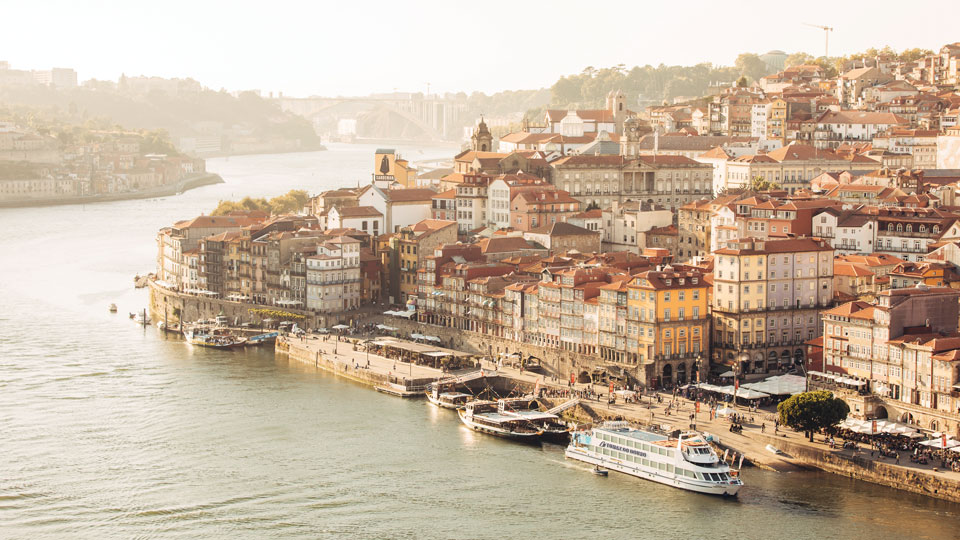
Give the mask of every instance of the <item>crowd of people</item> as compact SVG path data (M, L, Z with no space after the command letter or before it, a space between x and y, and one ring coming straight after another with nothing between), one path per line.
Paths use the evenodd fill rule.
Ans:
M920 444L921 440L907 437L902 435L885 433L871 434L858 433L844 428L834 428L827 431L825 442L833 449L840 448L853 450L854 455L866 455L879 460L888 459L897 464L906 459L911 463L926 465L931 463L938 464L941 469L960 472L960 454L950 449L941 449Z

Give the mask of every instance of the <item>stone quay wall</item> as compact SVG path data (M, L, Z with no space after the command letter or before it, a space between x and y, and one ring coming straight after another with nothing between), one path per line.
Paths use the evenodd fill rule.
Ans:
M526 356L531 355L541 360L544 373L555 376L562 381L568 381L571 373L577 374L579 382L589 382L588 375L591 370L607 363L596 355L589 355L534 345L466 330L395 318L391 318L383 324L396 327L404 334L417 333L439 336L445 345L455 349L480 355L487 355L494 359L501 353L522 353ZM626 373L632 377L642 379L638 374L636 366L623 366Z
M872 460L825 451L772 436L762 434L757 436L764 442L771 444L786 454L795 462L802 466L811 467L847 477L955 502L960 502L960 483L946 478L938 477L936 473L917 471Z
M282 337L277 340L275 351L279 354L286 354L290 361L312 366L327 371L336 375L364 385L373 387L391 383L390 377L371 370L364 370L350 369L348 364L336 362L322 354L299 346L295 340L290 340Z
M221 311L232 321L237 318L241 322L259 323L260 319L248 311L251 309L270 309L302 315L306 318L298 325L306 328L323 326L319 324L325 320L324 316L305 310L234 301L217 298L202 297L173 291L159 286L152 280L147 280L150 291L150 302L149 306L151 317L154 321L166 321L171 324L183 321L190 322L198 320L215 318ZM175 310L179 310L179 316Z

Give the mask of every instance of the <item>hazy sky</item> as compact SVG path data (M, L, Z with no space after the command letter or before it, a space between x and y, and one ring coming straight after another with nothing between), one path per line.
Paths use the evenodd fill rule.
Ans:
M896 2L880 0L786 2L787 9L768 1L546 1L373 1L353 0L296 2L287 0L222 2L201 0L45 1L0 0L0 58L18 69L73 67L81 78L115 79L122 73L194 78L211 88L279 90L288 95L351 95L387 91L425 91L429 81L432 91L495 91L549 86L561 75L580 72L586 66L711 63L730 66L739 52L777 49L823 55L824 32L801 23L831 25L830 54L845 54L876 46L939 48L944 43L960 41L956 0Z

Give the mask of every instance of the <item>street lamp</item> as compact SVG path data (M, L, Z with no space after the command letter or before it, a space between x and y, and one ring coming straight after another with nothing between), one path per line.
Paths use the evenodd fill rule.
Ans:
M734 377L734 389L733 400L734 410L736 407L736 395L739 388L739 379L741 368L745 363L749 362L751 356L746 352L742 352L738 357L738 361L736 361L733 367Z

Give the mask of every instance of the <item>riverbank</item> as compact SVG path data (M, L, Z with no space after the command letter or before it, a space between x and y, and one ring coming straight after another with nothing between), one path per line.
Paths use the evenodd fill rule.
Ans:
M645 397L637 403L608 403L606 398L581 401L579 405L565 414L570 420L581 422L601 422L607 420L622 419L643 425L655 425L667 430L692 428L713 434L721 447L743 457L747 463L763 469L784 473L815 469L859 480L954 502L960 502L960 473L939 469L933 465L911 464L905 455L901 463L879 459L868 452L829 447L818 434L816 443L808 441L803 434L787 430L778 430L774 435L775 410L762 410L752 413L742 408L740 412L746 417L741 433L729 432L730 421L722 417L711 418L704 407L699 414L693 401L663 393ZM594 395L602 396L609 391L606 386L580 382L570 387L565 378L504 367L498 371L498 376L509 381L509 385L530 389L539 382L542 387L559 394L569 390L583 391L591 388ZM497 345L470 332L445 332L443 328L429 325L429 333L416 323L390 320L389 324L401 327L401 333L411 330L438 335L453 348L484 355L497 349ZM566 400L566 396L547 400L554 405ZM509 350L515 353L518 348L528 352L525 347L515 347ZM558 358L559 367L566 365ZM672 401L669 413L665 408ZM770 445L779 452L768 450ZM552 362L545 362L549 370Z
M11 208L40 207L96 203L155 198L181 194L189 190L209 185L219 184L226 182L216 173L201 173L190 178L182 180L174 184L159 186L153 189L128 192L69 197L50 199L33 199L0 201L0 208Z

